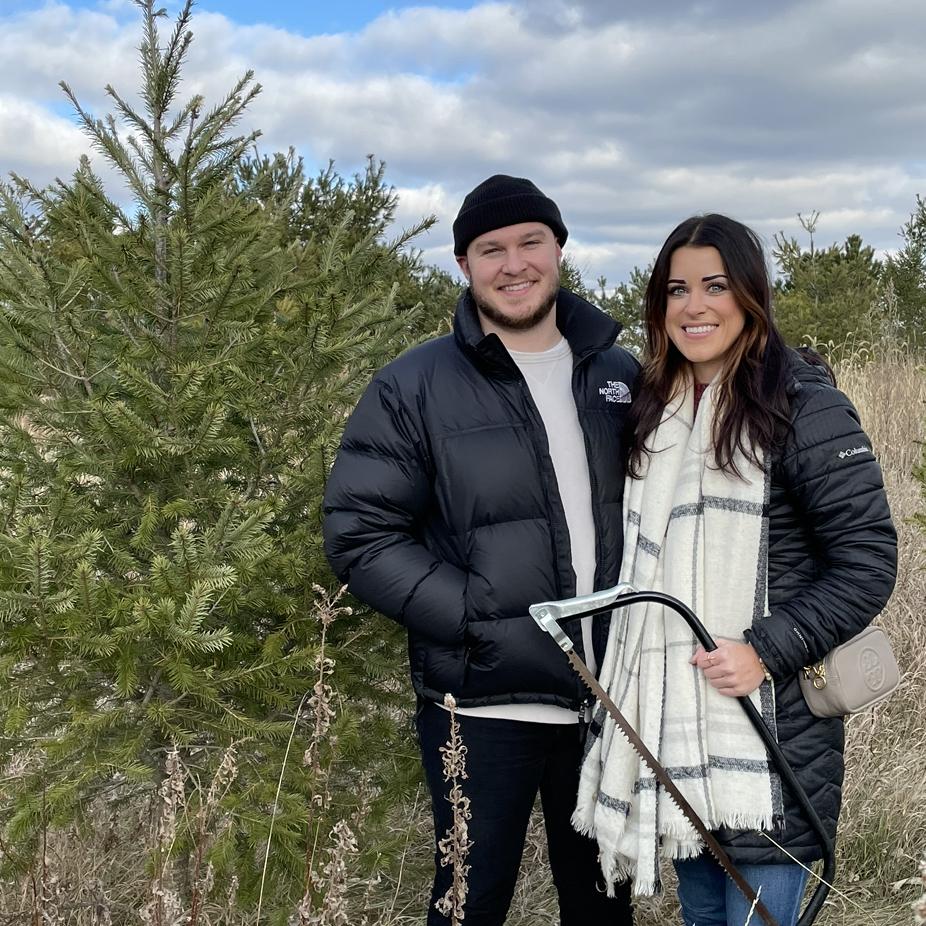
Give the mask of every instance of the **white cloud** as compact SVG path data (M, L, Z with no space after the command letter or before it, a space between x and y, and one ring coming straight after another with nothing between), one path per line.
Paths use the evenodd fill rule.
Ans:
M922 154L926 147L925 60L920 47L926 24L926 6L919 0L832 0L759 6L724 0L654 0L646 5L616 4L608 0L515 0L452 11L425 6L384 14L356 33L307 37L268 26L241 26L214 12L194 14L194 40L181 96L201 91L213 102L249 67L264 89L242 129L261 127L263 151L294 147L319 167L332 158L345 174L361 168L369 152L384 160L401 197L397 223L405 228L430 212L441 222L419 245L450 269L450 225L464 193L493 172L529 176L559 202L568 226L573 259L593 277L621 279L634 263L646 263L666 233L684 216L699 210L723 211L753 223L768 242L777 230L798 231L796 212L822 211L818 234L829 243L855 231L880 250L895 246L897 231L926 185ZM44 176L74 163L81 143L72 124L44 107L61 96L55 84L64 77L96 113L109 109L102 87L110 81L123 93L137 84L138 16L126 14L125 0L107 0L95 11L76 11L61 3L0 20L0 171L12 168Z
M134 16L127 27L109 14L87 10L74 10L61 3L51 3L33 12L0 19L0 83L5 93L45 103L64 100L58 84L61 80L80 85L83 98L95 104L105 100L104 86L108 83L118 86L133 87L136 81L139 35L137 21Z
M447 226L451 224L458 208L459 204L443 187L437 184L426 184L419 187L400 187L396 189L399 199L395 222L402 227L411 227L424 217L432 215Z
M80 156L87 148L84 136L71 122L53 115L41 107L22 99L4 94L0 96L0 162L7 171L12 170L40 183L50 182L57 175L66 175L73 171Z

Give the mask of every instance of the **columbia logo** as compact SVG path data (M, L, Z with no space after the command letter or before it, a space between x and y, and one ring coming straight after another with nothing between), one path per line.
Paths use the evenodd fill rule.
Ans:
M604 396L606 402L621 403L631 403L631 395L629 387L621 381L607 381L605 386L599 387L599 395Z
M852 448L840 451L838 455L840 459L844 459L852 457L859 454L870 452L869 448L864 446L860 446L858 447Z

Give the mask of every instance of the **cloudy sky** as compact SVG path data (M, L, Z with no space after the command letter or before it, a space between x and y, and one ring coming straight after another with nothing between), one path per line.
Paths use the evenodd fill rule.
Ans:
M291 0L200 0L195 9L193 45L183 91L217 100L247 68L253 68L263 88L245 127L261 129L264 152L295 147L312 171L333 159L342 174L360 169L368 152L387 162L387 179L400 191L402 225L434 212L441 222L420 244L429 262L451 267L450 225L464 193L490 174L500 172L530 177L559 203L571 235L566 249L590 281L603 274L616 283L635 265L645 265L675 223L696 211L724 211L754 226L770 245L777 230L801 235L796 214L819 210L818 242L825 245L855 232L881 251L897 247L900 227L926 188L926 4L921 0L779 0L775 4L722 0L549 0L399 2ZM110 110L103 89L108 82L129 96L137 83L138 11L129 0L0 0L0 174L14 170L39 183L69 174L87 145L57 84L64 78L85 106L101 116ZM169 13L177 10L177 0L162 0Z

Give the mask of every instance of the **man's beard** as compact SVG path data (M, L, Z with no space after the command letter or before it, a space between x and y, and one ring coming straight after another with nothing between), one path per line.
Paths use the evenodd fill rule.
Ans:
M531 329L540 323L548 316L555 306L559 287L558 282L551 286L549 291L541 300L537 307L527 315L516 317L512 317L508 315L496 305L484 299L479 292L473 289L473 297L479 312L500 328L512 331L525 331Z

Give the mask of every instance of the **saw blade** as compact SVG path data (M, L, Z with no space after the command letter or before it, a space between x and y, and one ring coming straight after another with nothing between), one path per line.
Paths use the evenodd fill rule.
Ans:
M570 663L592 693L608 712L630 745L652 772L669 797L701 837L707 848L767 926L780 926L733 863L719 843L672 780L668 773L651 752L574 650L570 650L567 654Z

